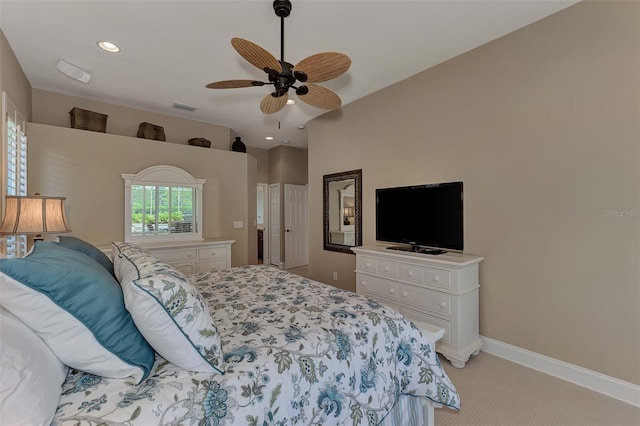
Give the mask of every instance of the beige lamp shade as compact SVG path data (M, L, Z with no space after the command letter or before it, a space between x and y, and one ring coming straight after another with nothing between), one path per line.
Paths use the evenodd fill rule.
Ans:
M37 195L33 196L6 196L5 214L0 229L0 235L29 234L63 233L72 231L67 226L64 204L66 197L50 197Z

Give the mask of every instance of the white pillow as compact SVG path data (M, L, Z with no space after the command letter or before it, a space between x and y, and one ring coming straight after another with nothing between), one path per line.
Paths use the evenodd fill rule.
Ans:
M11 425L46 425L50 424L55 414L61 393L61 386L65 379L68 369L51 351L41 339L28 327L4 309L0 307L0 327L2 331L0 345L0 417L2 424Z
M24 258L0 259L0 287L2 294L1 305L34 331L63 363L73 368L97 375L114 378L132 377L139 383L149 374L155 360L155 354L151 346L145 341L125 307L122 291L117 281L105 268L85 254L62 247L56 243L38 241L34 246L33 252Z
M213 373L223 373L223 361L221 347L221 339L210 313L200 293L184 274L131 243L113 243L118 253L114 258L114 269L123 290L125 305L137 327L147 341L161 357L186 370Z

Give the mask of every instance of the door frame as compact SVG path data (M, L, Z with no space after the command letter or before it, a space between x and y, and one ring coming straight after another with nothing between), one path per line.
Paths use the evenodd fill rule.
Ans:
M280 184L269 184L269 227L268 225L269 232L269 242L270 240L269 260L268 264L274 265L280 268L284 268L284 263L281 257L282 251L281 249L282 245L282 234L281 211L280 199L281 195ZM271 248L271 245L275 242L270 238L273 233L271 222L274 218L274 214L278 221L279 225L277 254ZM277 196L272 196L272 190L277 189ZM273 213L271 209L274 202L276 205L276 209Z
M270 239L270 225L269 220L270 217L269 212L270 208L269 195L269 184L265 183L258 183L257 186L262 188L263 194L263 258L262 260L263 264L270 264L270 247L269 243Z

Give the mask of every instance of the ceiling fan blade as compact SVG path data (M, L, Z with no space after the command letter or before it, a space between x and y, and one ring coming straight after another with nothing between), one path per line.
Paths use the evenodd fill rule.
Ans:
M253 65L262 70L269 69L275 70L278 74L283 70L279 62L273 55L263 48L247 40L239 38L232 38L231 43L234 48L242 57Z
M263 113L268 114L272 114L277 112L281 110L286 105L288 98L288 93L286 93L279 97L274 97L270 94L264 97L260 104L260 108Z
M311 83L323 82L337 77L346 72L349 68L351 64L350 58L344 54L336 52L326 52L313 55L306 58L297 63L294 68L294 72L302 72L307 75L307 80L302 80L295 76L301 81Z
M259 81L249 80L227 80L221 81L211 83L206 85L205 88L216 89L222 89L239 88L248 87L261 86L265 84L265 83Z
M340 108L341 104L341 99L336 93L331 90L321 86L313 84L309 84L305 86L308 88L308 93L298 95L301 100L306 103L315 107L323 109L331 110Z

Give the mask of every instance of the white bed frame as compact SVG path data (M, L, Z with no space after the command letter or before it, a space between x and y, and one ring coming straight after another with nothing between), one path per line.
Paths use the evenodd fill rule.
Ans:
M415 320L411 320L415 325L420 328L424 336L435 346L437 341L441 339L444 335L444 329L438 327L431 324ZM443 404L436 403L425 399L422 405L423 417L423 426L435 426L435 414L434 412L435 408L441 408Z
M441 408L442 404L435 403L426 399L422 406L423 416L423 426L435 426L435 411L434 413L435 408Z

